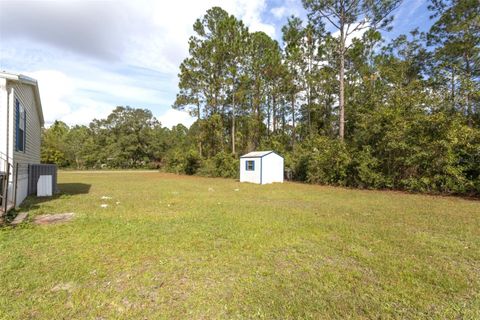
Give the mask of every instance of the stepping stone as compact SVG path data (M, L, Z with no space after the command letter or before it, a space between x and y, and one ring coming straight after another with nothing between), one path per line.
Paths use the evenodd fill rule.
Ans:
M67 222L73 219L74 215L74 213L65 213L61 214L48 214L36 216L34 219L34 223L40 225L52 224L64 222Z
M18 214L12 222L11 224L12 226L16 226L22 223L28 216L28 212L22 212Z

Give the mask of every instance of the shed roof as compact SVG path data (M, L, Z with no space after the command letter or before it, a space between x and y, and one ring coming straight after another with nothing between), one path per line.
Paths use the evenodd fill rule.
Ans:
M246 154L240 157L243 158L260 158L272 153L275 153L272 151L255 151Z
M43 127L44 123L44 119L40 96L37 80L34 79L30 77L20 74L13 74L3 71L1 72L0 73L0 78L5 78L5 79L17 82L24 84L33 86L34 88L35 96L37 103L37 110L40 121L41 126Z

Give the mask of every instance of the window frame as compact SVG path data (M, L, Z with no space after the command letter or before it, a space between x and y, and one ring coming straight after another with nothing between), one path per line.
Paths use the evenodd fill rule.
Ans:
M25 153L26 151L26 128L27 124L26 117L26 109L21 105L19 100L17 98L16 101L16 105L15 103L16 109L16 115L15 113L16 118L15 125L16 133L15 148L17 152L21 152Z
M245 163L245 170L248 171L255 171L255 160L246 160ZM251 166L248 165L252 164L251 165Z

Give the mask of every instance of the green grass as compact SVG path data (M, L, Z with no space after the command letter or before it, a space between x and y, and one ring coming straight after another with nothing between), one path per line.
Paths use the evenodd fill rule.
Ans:
M186 177L157 173L135 172L80 173L61 172L58 179L63 195L41 202L31 198L25 205L31 216L47 213L76 212L74 222L57 225L38 226L28 223L16 228L0 229L0 319L210 319L215 318L316 319L375 318L379 319L480 318L480 202L450 197L436 197L389 192L363 191L289 183L263 186L239 183L233 180ZM101 196L111 196L112 200L101 200ZM109 203L108 208L100 208L101 203Z

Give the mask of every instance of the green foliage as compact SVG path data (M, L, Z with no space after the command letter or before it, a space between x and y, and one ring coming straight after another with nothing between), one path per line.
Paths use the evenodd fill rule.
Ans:
M168 172L170 172L178 174L185 173L185 169L186 161L185 154L182 150L178 149L173 149L175 150L170 150L165 158L165 162L164 169Z
M50 128L42 131L42 140L41 161L44 163L50 163L55 164L59 166L65 166L68 162L66 158L67 147L66 138L69 129L67 125L60 121L55 121Z
M296 158L298 159L296 167L295 176L304 178L308 182L313 183L328 184L344 186L348 184L348 171L351 160L350 155L344 142L337 139L331 139L320 136L306 140L298 149Z
M196 173L197 171L201 166L201 159L197 151L191 150L190 150L186 156L185 159L185 166L184 170L187 175L192 175Z
M224 152L221 152L213 157L204 161L204 165L199 171L199 175L209 176L214 177L235 178L239 178L239 160L232 155Z
M374 156L371 146L364 146L361 150L357 152L352 154L352 160L351 164L352 170L350 179L354 179L350 183L357 187L364 188L382 188L386 187L386 179L382 173L381 168L381 161Z
M70 128L59 121L43 132L42 161L78 168L158 168L170 172L221 177L238 177L238 156L253 150L274 150L284 157L287 176L298 181L354 187L397 189L419 192L480 195L480 138L479 7L476 0L432 0L430 7L434 21L428 34L416 30L386 42L380 30L390 24L391 11L400 3L396 0L352 1L335 1L303 0L309 14L306 22L292 15L282 29L283 43L279 44L263 32L250 32L240 20L218 7L212 8L194 24L194 34L189 41L189 55L179 67L179 91L172 107L187 111L198 119L189 129L181 124L170 129L162 127L149 110L118 107L105 119L95 120L89 125ZM325 24L339 22L345 27L343 35L326 33ZM367 27L361 38L354 39L347 46L346 36Z

